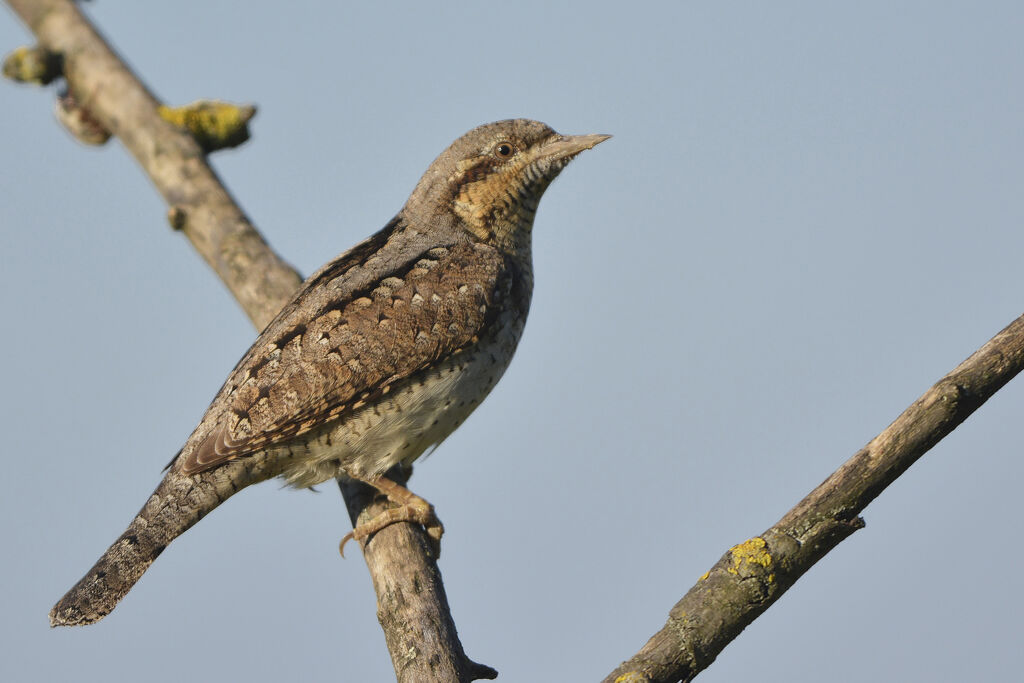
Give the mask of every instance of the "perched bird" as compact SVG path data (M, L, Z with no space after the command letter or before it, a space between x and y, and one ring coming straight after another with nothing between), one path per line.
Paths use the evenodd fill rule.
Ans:
M418 521L437 540L443 531L428 502L381 475L397 464L410 464L457 428L494 387L508 365L522 333L532 293L531 229L538 203L546 188L573 157L610 137L605 135L562 136L540 122L518 119L482 125L456 140L431 164L401 211L381 230L323 267L306 281L238 363L152 495L124 533L50 612L51 626L91 624L107 615L170 542L243 487L278 476L295 487L307 487L341 475L375 486L397 505L349 534L361 540L394 521Z

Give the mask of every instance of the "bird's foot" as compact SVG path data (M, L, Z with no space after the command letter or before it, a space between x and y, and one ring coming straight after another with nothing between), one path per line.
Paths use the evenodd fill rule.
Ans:
M417 523L423 526L430 541L435 557L440 556L440 540L444 532L443 526L429 502L400 485L388 479L382 478L361 480L385 494L390 501L399 506L390 508L369 520L358 525L340 541L339 550L343 558L345 544L353 539L362 544L381 529L399 522L408 522Z

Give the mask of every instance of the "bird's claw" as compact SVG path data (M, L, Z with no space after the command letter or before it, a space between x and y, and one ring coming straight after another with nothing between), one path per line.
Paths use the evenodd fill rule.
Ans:
M339 552L344 558L344 548L347 542L354 539L361 544L382 529L398 522L411 522L419 524L424 528L435 557L440 557L440 541L444 531L443 525L436 515L432 506L428 504L422 505L415 501L398 507L388 509L364 523L358 525L351 531L344 536L339 545Z

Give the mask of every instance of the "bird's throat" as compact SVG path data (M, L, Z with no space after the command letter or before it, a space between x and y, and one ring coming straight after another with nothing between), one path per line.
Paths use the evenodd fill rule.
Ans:
M496 174L480 181L463 184L453 204L454 210L465 226L478 240L492 245L508 254L529 254L532 229L540 197L545 187L521 187Z

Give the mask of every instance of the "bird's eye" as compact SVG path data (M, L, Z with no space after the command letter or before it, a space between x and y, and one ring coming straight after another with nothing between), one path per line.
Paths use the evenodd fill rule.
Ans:
M502 159L508 159L515 153L516 149L510 142L500 142L494 149L495 156Z

